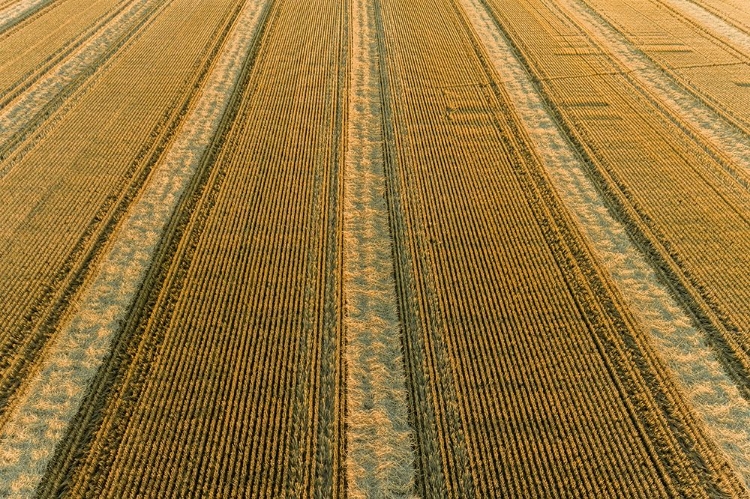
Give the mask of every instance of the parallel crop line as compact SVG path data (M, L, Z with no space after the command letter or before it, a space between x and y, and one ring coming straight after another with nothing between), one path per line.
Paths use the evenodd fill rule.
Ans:
M742 167L745 171L750 172L750 137L730 124L698 98L678 83L644 53L636 48L615 28L582 0L560 0L559 5L575 13L576 18L586 30L608 49L621 65L629 69L628 75L636 80L674 114L679 120L676 124L692 128L726 155L731 162Z
M654 99L645 99L643 89L622 74L622 67L570 15L552 9L541 0L516 5L508 0L487 0L498 27L503 30L561 126L584 158L587 171L640 248L665 278L678 301L695 315L712 339L722 361L747 396L747 382L750 363L745 348L747 325L750 318L748 277L750 240L746 236L750 221L747 215L750 203L746 185L738 181L739 171L731 176L724 165L719 163L709 144L696 135L692 136L665 115L669 113ZM570 80L542 81L551 72L558 76L587 75L588 86ZM571 49L586 53L560 62L559 51ZM591 102L592 97L601 105L595 107L574 104ZM545 31L548 36L530 36L534 29ZM515 24L512 16L524 16L524 23ZM532 9L546 19L546 23L531 15ZM640 23L644 34L650 33L648 24ZM602 69L617 72L598 77ZM654 6L651 15L660 11ZM610 4L600 2L601 9ZM620 19L633 19L632 15Z
M179 0L171 3L168 8L85 95L29 154L20 166L0 182L4 223L0 227L0 259L6 264L0 268L3 298L0 302L0 411L3 419L9 411L19 386L27 380L27 372L33 370L49 340L54 336L88 275L107 248L107 242L141 192L153 169L169 147L183 119L190 111L243 5L239 2L199 2L195 0ZM144 72L143 61L150 61L150 69ZM33 185L34 189L18 188L19 185Z
M96 379L97 388L81 414L59 461L63 469L50 471L50 493L63 487L76 495L184 495L190 491L205 495L332 496L343 490L340 479L341 393L341 272L339 164L343 158L343 126L346 79L346 13L340 1L312 4L302 0L274 3L256 53L247 62L237 108L230 106L231 122L222 120L223 133L202 166L197 186L170 225L170 234L161 247L158 261L124 331L117 336L117 348ZM143 470L138 481L130 480L132 469Z
M53 4L56 8L48 10L0 38L0 48L2 55L0 62L2 69L0 73L0 106L4 106L52 68L63 61L94 35L113 18L136 0L81 0L71 1Z
M686 0L658 0L663 4L678 12L688 19L697 24L722 37L743 51L746 56L750 56L750 34L738 28L699 5Z
M746 485L750 487L750 404L741 395L730 377L726 374L713 349L709 346L706 333L693 325L692 321L671 296L666 286L662 284L653 269L629 238L623 225L612 216L572 147L549 113L524 68L511 49L509 43L497 29L479 0L460 0L489 53L494 67L511 97L527 131L534 142L557 191L574 217L627 301L636 317L649 333L659 353L680 382L680 388L707 427L712 438L743 478Z
M642 497L670 496L716 484L708 473L719 475L708 453L684 453L682 449L705 449L692 421L654 359L647 343L587 249L552 187L482 49L460 7L443 1L382 1L384 43L383 110L391 115L384 122L388 175L394 177L388 198L392 203L391 220L408 222L394 226L399 290L401 294L410 393L420 465L418 486L425 495L464 497L477 495L564 496L638 494Z
M746 33L750 34L750 10L745 10L748 4L738 6L734 2L728 1L716 2L701 0L690 0L695 4L712 13L721 19L734 26ZM745 0L738 0L741 3Z
M99 29L96 34L58 65L4 107L0 108L0 150L5 157L12 150L7 142L12 139L14 144L31 133L38 123L40 114L49 115L63 105L64 99L95 73L101 74L105 64L148 20L157 11L169 3L162 3L161 7L151 0L140 0L130 5ZM6 174L12 163L0 168L0 178ZM88 79L89 86L94 80Z
M4 31L31 15L36 11L42 8L47 4L51 3L53 0L24 0L13 4L0 11L0 34Z
M82 295L74 313L53 342L40 368L15 406L0 434L0 496L21 497L33 491L37 486L58 442L76 411L87 386L108 350L111 338L120 326L144 277L162 233L183 190L190 180L219 124L258 26L264 0L253 0L244 7L236 26L206 83L199 100L163 161L156 168L140 199L134 204L112 242L111 246Z
M347 377L347 471L348 495L353 498L366 497L405 497L413 495L415 485L414 454L412 448L414 440L408 417L406 384L401 346L401 328L399 320L391 236L385 194L386 183L383 161L381 93L379 86L379 55L375 30L374 7L370 0L353 0L352 5L351 54L347 149L344 176L344 280Z

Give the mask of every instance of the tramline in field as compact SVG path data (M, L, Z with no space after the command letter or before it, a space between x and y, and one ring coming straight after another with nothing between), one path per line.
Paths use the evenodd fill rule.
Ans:
M750 480L750 207L746 76L750 75L750 9L734 0L212 0L0 0L0 495L4 497L641 497L749 497Z

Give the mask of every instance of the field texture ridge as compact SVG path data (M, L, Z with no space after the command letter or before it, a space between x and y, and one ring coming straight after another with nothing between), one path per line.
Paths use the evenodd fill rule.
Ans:
M251 49L259 28L263 2L259 0L247 4L240 15L200 94L168 152L152 174L143 192L113 237L106 254L92 275L72 313L46 354L44 360L0 431L0 497L25 497L35 490L68 423L75 413L86 389L110 348L112 338L120 328L140 286L168 221L212 140L239 76L243 61Z
M316 498L750 499L750 4L744 0L0 0L0 497L50 499Z

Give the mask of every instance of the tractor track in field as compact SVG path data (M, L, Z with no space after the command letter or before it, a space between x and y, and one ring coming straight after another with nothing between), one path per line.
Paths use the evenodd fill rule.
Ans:
M261 9L253 10L251 3L237 22L232 39L220 56L194 107L171 147L157 167L143 193L130 209L108 250L84 291L73 313L51 347L48 354L3 427L0 440L3 489L0 494L28 493L36 488L68 423L77 411L86 389L110 347L109 343L115 335L144 278L165 226L174 208L196 171L201 158L207 153L241 72L242 62L258 37L257 33Z
M750 55L750 12L737 0L168 0L0 0L0 497L412 497L701 498L750 496Z

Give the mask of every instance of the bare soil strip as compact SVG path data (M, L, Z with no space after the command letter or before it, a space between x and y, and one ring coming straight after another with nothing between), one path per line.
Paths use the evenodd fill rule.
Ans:
M746 485L750 485L750 403L742 398L737 388L721 366L705 332L694 326L690 318L669 294L668 287L660 282L656 273L628 237L625 227L612 216L592 181L586 176L585 169L576 153L549 113L525 70L479 0L463 0L464 7L510 97L538 151L557 191L595 250L600 262L606 267L639 322L653 338L662 364L668 364L679 381L680 391L707 427L709 436L725 454Z
M425 497L484 497L499 493L524 497L638 496L659 497L686 495L707 497L720 492L741 495L743 490L724 459L713 450L652 351L648 337L638 329L605 274L601 271L556 194L483 50L459 7L446 2L385 0L376 3L385 121L385 161L401 317L404 322L405 355L411 410L417 443L418 492Z
M344 175L343 280L345 307L344 331L346 336L347 385L347 496L354 498L377 497L410 497L415 493L414 438L409 424L406 385L392 252L392 244L385 193L386 185L383 163L383 138L378 46L375 32L374 5L370 0L352 0L351 7L349 107L346 158Z
M82 497L174 496L241 497L249 496L336 497L345 493L343 416L346 410L342 320L342 176L345 140L348 28L346 3L286 0L273 4L258 53L250 60L242 93L203 166L199 182L179 208L134 309L96 379L45 480L42 494L56 495L61 489ZM140 479L130 479L135 468Z
M202 84L239 8L235 3L199 3L194 0L181 0L171 4L145 32L55 126L50 127L32 150L6 175L0 179L0 216L3 221L0 234L0 412L7 413L15 392L42 353L47 342L58 331L57 324L75 297L91 266L102 252L107 241L171 140ZM150 60L149 71L144 71L144 60Z
M239 76L242 65L258 34L263 4L259 1L245 6L228 41L202 91L200 97L165 157L156 168L148 184L114 236L110 247L83 292L73 314L51 346L44 361L0 432L0 496L26 496L35 490L50 459L70 420L77 411L86 389L110 349L112 339L120 327L141 285L171 215L218 129Z

